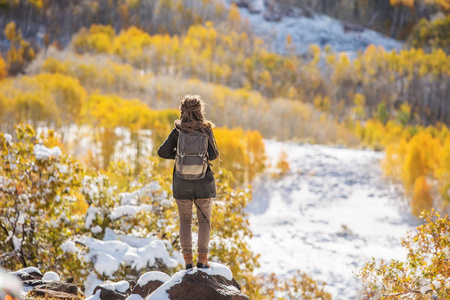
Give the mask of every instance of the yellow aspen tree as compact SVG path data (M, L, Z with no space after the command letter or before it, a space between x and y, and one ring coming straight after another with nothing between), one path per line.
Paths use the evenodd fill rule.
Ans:
M5 62L1 54L0 55L0 81L6 77L7 75L6 63Z
M431 197L430 189L424 176L421 176L416 179L414 186L414 191L411 203L412 214L419 217L423 210L431 210L433 206L432 195Z
M239 10L235 3L232 3L231 8L230 6L228 17L228 21L230 24L239 25L240 23L241 18L240 15Z
M410 142L402 168L402 178L407 192L413 188L415 183L418 178L426 174L426 163L423 156L421 152L420 145L413 140L410 141Z
M285 175L290 169L290 166L288 160L288 156L287 154L283 149L280 153L276 166L280 173L278 174L281 176Z
M20 30L16 28L16 24L13 22L9 22L4 29L4 33L6 37L10 42L10 49L6 55L6 63L9 74L14 75L19 73L23 71L27 63L35 58L35 53L33 49L28 42L23 39Z
M246 132L248 158L248 176L247 181L250 182L255 176L263 171L265 166L265 158L266 160L265 151L265 147L262 136L260 132L256 130Z

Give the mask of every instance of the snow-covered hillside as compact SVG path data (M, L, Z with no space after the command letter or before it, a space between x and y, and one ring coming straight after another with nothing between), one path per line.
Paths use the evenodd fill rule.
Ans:
M272 180L269 175L255 183L252 203L248 206L251 228L255 236L250 242L252 249L261 255L260 273L275 273L282 276L291 274L298 269L308 274L317 280L324 280L328 285L326 290L333 295L333 299L354 299L361 287L352 272L374 257L378 259L405 259L406 253L401 246L400 239L418 225L418 220L411 216L401 195L383 180L379 162L384 154L379 152L345 149L313 145L266 141L266 149L273 166L276 162L282 150L287 153L291 171L279 180Z
M297 53L304 53L308 51L310 44L316 44L322 48L328 44L335 52L347 52L350 56L354 56L358 50L364 50L368 45L373 44L378 46L382 46L387 50L402 48L402 43L398 41L371 30L365 29L361 32L351 30L345 31L342 21L320 14L315 14L311 17L304 16L296 17L289 17L284 14L280 22L270 22L265 20L263 16L266 10L262 0L254 0L250 1L255 11L261 11L258 13L251 13L248 9L243 7L239 8L240 13L243 18L247 18L255 33L262 37L273 47L273 51L282 54L286 54L286 36L290 34ZM226 0L229 5L230 0ZM349 25L354 28L355 26Z

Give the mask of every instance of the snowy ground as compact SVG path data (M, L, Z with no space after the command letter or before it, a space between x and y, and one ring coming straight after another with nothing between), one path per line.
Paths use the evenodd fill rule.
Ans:
M262 179L253 185L254 191L253 202L246 208L250 214L250 222L254 237L250 242L251 248L261 256L259 273L275 273L280 276L292 274L298 269L308 274L317 280L323 280L328 284L327 291L333 295L333 299L354 299L361 288L352 272L374 257L378 259L405 259L406 253L401 246L400 239L417 226L419 222L408 213L401 195L383 180L379 162L384 154L371 151L354 150L312 145L266 141L266 149L270 160L274 166L282 149L287 153L291 171L279 180Z
M286 46L286 36L290 35L295 46L297 53L304 53L308 51L310 44L316 44L322 48L328 44L335 52L346 52L351 56L355 56L358 50L364 50L368 45L372 44L382 46L387 50L398 49L402 49L402 43L372 30L366 29L362 32L344 32L342 24L339 20L320 14L316 14L314 18L302 17L293 18L284 16L280 22L268 22L263 17L264 8L263 0L253 0L254 6L261 11L259 14L252 14L245 8L238 9L243 18L247 18L254 31L265 39L273 48L272 50L278 53L283 54L287 53Z

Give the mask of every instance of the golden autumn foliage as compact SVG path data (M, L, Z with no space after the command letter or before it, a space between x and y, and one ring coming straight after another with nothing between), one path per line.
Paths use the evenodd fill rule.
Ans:
M255 177L255 176L263 171L265 167L265 148L261 134L256 131L245 131L241 128L230 129L226 128L215 128L214 132L220 152L221 161L220 163L222 167L231 171L235 180L239 183L250 183Z
M290 166L288 160L288 156L286 152L287 151L282 150L280 153L278 160L275 167L276 167L277 171L276 176L281 176L285 175L289 170L290 172Z
M8 140L5 134L0 133L0 175L3 179L0 189L0 197L2 204L0 208L0 224L2 228L0 235L0 244L2 251L0 255L0 266L10 269L15 269L32 265L41 269L50 268L56 268L61 275L73 277L77 282L83 275L81 269L87 266L76 254L64 252L61 246L68 238L80 230L79 223L84 219L82 214L85 210L80 203L81 178L84 173L82 166L70 156L54 154L40 157L35 154L35 149L43 144L53 144L52 135L46 136L38 136L30 125L16 126L15 140ZM14 243L11 236L19 242Z
M34 150L36 143L51 146L60 144L59 136L53 131L48 131L37 137L32 126L16 126L17 132L12 138L0 132L0 175L6 180L0 188L0 197L4 205L0 206L0 223L3 229L0 233L0 244L4 250L0 255L0 266L10 269L16 269L19 265L24 267L31 264L41 269L56 268L61 275L75 277L75 283L82 283L93 270L93 262L81 260L76 253L63 251L63 243L81 235L102 239L107 228L121 234L132 234L141 237L155 236L178 250L178 215L175 202L171 200L171 174L161 174L156 167L153 158L148 158L137 173L133 165L123 160L112 163L106 172L87 169L71 156L62 154L41 158L37 157ZM255 294L261 289L253 273L258 264L259 256L254 254L249 247L248 240L252 235L247 214L244 210L251 198L251 188L235 189L231 173L225 169L217 175L217 198L213 206L214 219L212 223L211 254L213 261L229 264L232 269L234 277L243 288L244 292ZM110 217L114 208L122 205L120 192L142 191L145 187L149 192L142 193L136 200L139 204L145 204L152 208L133 215L116 218ZM123 266L114 273L115 278L135 280L139 273L155 270L174 272L159 264L139 268L132 266ZM15 251L16 245L8 238L9 234L23 240L20 251ZM87 208L97 211L91 220L87 221ZM150 183L157 183L163 188L159 191L148 187ZM11 216L22 216L19 222ZM78 243L81 252L87 250ZM169 251L173 251L172 247L167 246ZM98 230L89 230L95 226ZM139 233L135 230L139 225Z
M394 6L395 5L401 5L406 6L413 9L415 0L390 0L390 5Z
M383 132L383 128L380 124L379 128L380 136L385 132L392 135L392 139L388 143L386 149L386 156L382 165L385 174L393 179L400 180L404 185L406 194L411 198L411 207L414 214L418 216L423 208L429 209L433 208L433 203L436 208L443 209L449 204L449 183L450 165L449 160L450 154L449 135L449 131L447 127L443 125L436 127L408 127L392 132L387 130ZM397 136L397 140L393 137Z
M86 100L86 92L77 79L61 74L49 74L44 73L34 76L23 76L17 79L9 77L0 82L0 99L5 99L4 107L0 111L2 118L3 126L10 128L15 124L22 122L27 122L33 124L40 122L46 123L54 128L58 128L67 126L80 120L82 109Z
M306 274L298 270L290 276L283 279L278 279L274 273L264 276L260 276L258 279L262 287L260 292L263 296L262 299L294 299L315 300L319 299L324 300L331 300L332 298L331 294L327 293L325 290L326 283L314 280Z
M427 167L425 159L423 156L425 154L420 150L424 149L416 142L412 142L409 146L407 150L405 160L403 164L402 171L402 179L404 184L407 191L411 190L414 186L416 181L419 177L423 177L427 172Z
M5 62L1 54L0 55L0 81L6 77L7 75L6 63Z
M423 2L429 4L435 5L436 3L440 8L440 9L447 13L450 12L450 1L448 0L419 0L419 2Z
M101 149L102 165L105 170L108 166L116 150L116 145L119 140L119 137L116 132L116 128L124 128L130 132L132 142L136 151L136 156L134 157L136 173L138 172L144 144L151 144L154 148L161 143L168 134L172 128L172 124L178 116L178 110L166 110L154 111L149 108L147 104L137 99L126 100L114 95L105 95L93 94L88 99L84 114L85 122L89 124L93 129L95 133L95 139L100 141ZM151 130L155 133L151 135L150 140L142 141L142 130Z
M114 29L110 26L93 24L88 31L84 28L81 29L78 34L72 38L74 50L79 53L91 50L95 51L99 53L108 53L112 46L112 41L115 35Z
M357 275L361 280L365 287L364 291L366 299L385 299L389 300L400 299L449 299L450 295L450 286L449 282L450 270L448 248L450 244L450 220L447 215L443 216L434 211L423 212L420 217L423 221L423 224L417 227L417 231L411 232L406 238L402 240L402 245L408 254L404 261L394 260L388 262L384 261L378 262L374 259L357 272Z
M443 91L449 84L450 65L447 54L439 49L427 53L421 49L414 49L388 52L380 47L370 46L351 61L347 55L325 52L325 64L318 65L323 55L319 47L312 45L306 59L295 55L282 56L268 51L260 39L243 32L232 29L227 32L217 29L211 21L203 25L192 25L184 36L157 34L151 35L133 26L112 37L112 46L107 53L116 56L138 68L147 70L159 75L180 75L186 78L194 78L231 87L258 91L267 97L284 97L314 104L319 110L327 111L341 119L352 113L359 119L366 120L378 115L378 107L382 103L391 114L384 114L384 120L399 118L402 123L409 124L417 119L426 123L450 122L449 113L438 114L435 103L442 100ZM99 53L103 51L89 41L97 35L83 30L81 35L75 37L71 44L84 44L89 45L85 51ZM410 110L405 105L397 106L396 99L406 99Z
M4 33L5 37L9 40L10 44L10 48L6 54L6 63L7 69L9 74L14 75L21 73L29 62L34 59L36 55L34 50L31 46L30 43L23 39L20 30L16 28L16 24L13 22L11 22L6 25L4 29Z
M414 186L414 191L411 202L411 208L412 214L416 216L420 216L420 213L424 210L430 211L433 207L433 203L431 193L425 177L421 176L416 179Z
M430 21L423 19L416 25L411 35L411 42L412 46L424 48L429 49L436 49L441 48L448 53L450 50L450 36L448 33L450 29L450 15ZM450 2L449 0L447 10L450 10Z

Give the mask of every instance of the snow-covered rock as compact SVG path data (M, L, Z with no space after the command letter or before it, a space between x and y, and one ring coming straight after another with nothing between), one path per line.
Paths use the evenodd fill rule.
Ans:
M43 281L60 281L60 276L56 273L52 271L49 271L45 273L44 274L42 278Z
M229 268L223 265L216 263L210 263L212 268L206 269L192 269L175 273L170 280L166 282L145 299L150 300L162 300L166 299L171 300L194 299L228 299L245 300L250 299L242 293L239 284L235 281Z
M138 295L142 298L145 298L158 288L164 283L170 280L171 278L170 276L162 272L156 271L152 271L144 274L140 277L137 283L132 292L133 295Z
M164 283L165 282L169 280L170 280L170 276L165 273L156 271L152 271L144 274L140 277L137 283L137 285L142 286L146 285L149 281L160 281Z
M11 275L13 275L19 277L22 281L29 280L38 279L36 280L42 279L43 275L39 269L35 267L26 267L28 268L23 268L19 270L12 272L8 273Z

